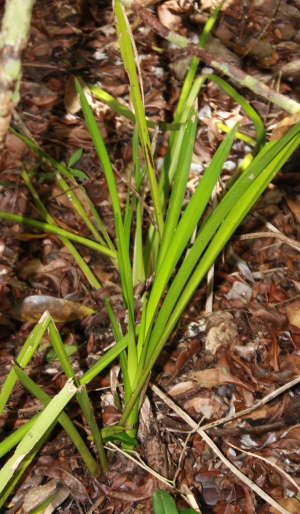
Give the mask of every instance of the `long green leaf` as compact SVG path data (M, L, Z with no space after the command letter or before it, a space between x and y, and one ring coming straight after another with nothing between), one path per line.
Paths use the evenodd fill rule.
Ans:
M226 91L226 93L234 99L244 110L253 123L256 131L257 143L255 154L265 145L266 141L266 134L264 124L255 110L230 84L223 79L213 74L207 74L202 77L211 79L213 81Z
M97 153L99 159L102 165L108 187L111 199L114 216L118 213L121 217L121 211L116 184L112 167L104 142L97 124L81 86L77 79L75 81L76 87L87 126Z
M101 285L90 269L89 267L78 251L73 244L67 237L62 236L61 238L63 243L70 252L70 253L82 271L89 281L92 286L96 289L100 289ZM22 172L22 177L24 181L32 195L35 203L40 213L49 225L57 226L53 219L44 206L38 195L38 194L30 180L29 176L24 169ZM94 232L98 235L97 231ZM88 217L85 215L86 219ZM103 241L101 237L99 238Z
M17 132L11 127L9 129L11 133L12 133L22 141L38 155L41 157L42 161L46 163L50 163L54 168L53 177L56 173L56 170L62 175L66 176L71 183L74 189L79 189L84 197L101 232L102 233L107 246L114 252L114 247L110 239L101 219L98 214L97 210L86 194L84 188L78 184L75 180L73 175L63 164L59 163L48 154L42 150L42 148L25 136L22 135ZM78 202L74 202L74 208L78 207ZM90 229L91 226L89 221L87 225ZM88 218L84 215L84 222ZM101 242L98 234L96 238Z
M184 213L174 234L163 262L155 277L148 304L147 313L147 332L152 324L158 304L170 277L173 271L204 211L225 161L227 157L235 137L237 126L235 126L222 142L209 166L205 171L195 192L186 208Z
M77 390L76 397L79 404L83 412L85 418L91 431L98 453L101 465L104 472L107 472L109 467L103 444L101 433L99 429L90 403L85 384Z
M3 487L0 497L0 507L2 507L16 486L19 482L23 474L33 461L39 451L55 427L56 421L48 425L44 433L31 451L25 456L19 466L15 469L12 477L7 484L1 484Z
M90 405L85 385L82 385L76 394L77 400L89 425L98 453L103 471L108 471L108 463L106 457L100 432ZM68 379L72 379L77 386L79 383L72 368L59 333L54 323L50 323L49 330L50 339L62 367Z
M218 227L222 224L221 231L226 233L226 238L218 244L219 253L242 218L251 207L254 202L253 198L258 198L262 191L270 182L280 168L284 159L277 162L276 157L283 151L286 160L298 143L298 135L300 131L300 124L294 127L279 142L271 142L261 155L256 158L224 198L201 230L192 248L171 285L157 318L149 345L150 352L156 346L162 332L170 333L171 327L175 325L175 321L183 310L206 272L216 257L216 254L205 264L205 272L202 260L187 284L187 276L193 269ZM232 219L237 219L233 229L231 223ZM259 179L261 173L264 186L263 188ZM211 249L207 251L207 255L211 254ZM170 317L170 322L166 323L166 319ZM291 148L285 149L292 142ZM178 300L182 290L182 298ZM250 195L251 201L246 201ZM254 187L254 192L249 193ZM238 216L239 212L244 213ZM230 218L226 219L229 214Z
M28 363L36 350L41 340L51 321L51 315L46 311L29 335L24 344L19 354L16 359L16 362L20 367L25 368ZM17 376L13 367L10 371L5 381L1 391L0 398L0 414L1 414L15 385L17 378Z
M137 353L135 337L134 310L134 304L133 281L132 270L127 246L119 217L116 217L118 240L118 258L121 280L122 286L122 290L125 306L128 311L128 362L132 371L129 377L131 383L137 368Z
M186 190L186 186L190 171L193 152L195 142L197 123L197 113L196 109L192 109L186 125L183 125L182 129L184 134L180 148L180 152L178 156L178 160L177 169L174 176L174 180L167 213L164 232L160 247L156 273L159 270L161 263L164 259L175 233L179 220L181 214L184 197Z
M96 476L99 472L99 466L88 449L76 428L68 416L65 412L61 412L58 417L57 420L66 431L76 447L90 472ZM46 393L36 384L33 381L21 368L14 366L14 370L18 378L19 378L26 389L37 398L46 406L52 401L51 397ZM33 424L33 420L31 420L13 434L18 436L18 442L27 434ZM0 454L8 452L8 444L11 448L14 441L12 436L9 441L3 441L0 445ZM42 414L38 414L34 420L34 424L37 419Z
M111 250L104 246L103 246L96 242L68 231L57 226L51 225L47 223L35 220L22 216L6 212L0 211L0 219L4 219L12 221L32 227L42 231L52 233L57 235L61 237L66 237L66 238L76 242L96 251L114 259L116 259L116 252Z
M87 384L94 378L104 369L116 358L120 355L121 352L127 348L128 342L128 335L126 335L112 347L86 372L84 374L79 380L81 384ZM137 331L138 333L138 326Z
M272 141L259 154L226 195L216 210L206 223L197 238L193 246L172 283L157 317L151 336L149 344L149 351L143 372L139 374L139 380L124 410L120 420L120 424L125 424L132 408L135 404L145 382L161 351L193 293L206 273L217 254L208 259L204 268L202 259L187 284L187 279L218 227L230 212L232 206L245 194L243 200L247 199L247 189L251 187L252 200L254 203L255 191L258 198L262 191L262 181L256 182L256 178L262 173L265 187L280 168L299 143L300 122L278 141ZM237 225L229 228L225 220L223 228L227 233L227 238L219 241L218 252L220 252ZM210 256L209 249L206 256ZM233 191L235 195L229 195Z
M17 468L24 459L33 449L43 436L51 424L55 422L60 413L77 391L72 380L68 380L62 390L52 400L39 417L28 433L24 437L18 446L14 454L6 463L0 471L0 494L1 494L9 480L13 475Z
M124 66L128 74L130 83L130 95L134 110L144 157L147 168L149 182L150 184L154 209L154 214L160 236L162 238L164 223L158 187L156 179L154 162L144 109L138 80L136 71L135 58L133 48L134 42L130 27L123 6L119 0L115 0L114 6L116 18L116 26L122 58L123 58Z
M135 286L145 280L145 270L143 252L143 216L144 208L141 202L135 198L132 201L133 206L136 205L136 219L134 235L133 265L133 285ZM135 187L140 195L142 192L140 186L144 176L144 173L140 169L139 144L137 127L136 127L133 134L132 146L133 162L134 167Z

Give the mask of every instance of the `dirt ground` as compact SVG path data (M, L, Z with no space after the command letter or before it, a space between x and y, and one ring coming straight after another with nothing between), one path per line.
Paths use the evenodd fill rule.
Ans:
M300 389L296 382L300 374L300 262L299 252L300 230L300 190L299 153L295 152L241 225L237 233L215 265L214 286L210 306L206 282L197 290L178 328L162 352L151 378L152 382L203 428L225 457L241 472L292 513L300 513L300 504L296 498L299 485ZM152 495L157 488L164 488L176 498L178 509L190 508L188 502L150 471L175 480L177 487L194 498L202 513L227 514L265 514L278 512L237 476L180 414L149 387L141 415L137 453L151 470L134 462L118 451L109 451L110 470L106 475L92 478L63 429L57 428L9 499L3 513L27 513L42 493L67 488L70 494L56 508L56 513L152 513ZM128 83L117 46L111 2L91 0L38 1L34 8L30 38L24 57L21 99L12 125L18 130L27 130L43 149L59 162L66 162L78 147L85 149L76 167L88 175L81 183L102 217L109 234L115 236L107 187L75 93L74 76L96 85L128 105ZM81 253L105 288L93 290L58 237L1 220L0 229L0 368L2 385L14 360L34 325L19 301L34 294L77 301L96 310L97 314L79 321L58 323L64 343L81 347L70 359L74 370L79 373L91 367L113 340L103 296L108 294L120 320L124 318L117 272L108 259L80 246ZM300 2L284 0L236 0L227 4L220 14L209 43L209 50L291 98L300 101ZM50 179L42 162L14 135L9 133L0 167L0 210L37 218L37 213L28 190L21 177L22 166L30 173L41 198L54 219L64 228L88 236L88 231L58 188ZM162 41L132 13L129 17L137 45L145 91L145 104L148 117L155 121L171 122L189 59L184 53ZM241 132L255 138L254 128L241 109L214 82L208 82L199 95L199 123L187 199L210 161L223 136L216 126L216 121L231 126L239 120ZM92 107L118 174L120 198L124 200L127 187L124 181L131 159L133 124L117 115L95 98ZM204 0L199 7L185 0L148 2L163 24L192 39L200 34L212 8L212 0ZM90 383L90 396L100 427L118 422L120 413L111 400L111 383L120 371L116 363ZM39 401L18 385L0 419L1 441L41 409ZM61 389L66 380L58 363L47 359L49 351L46 335L27 371L51 397ZM265 121L268 137L286 113L245 89L239 90ZM234 145L222 174L222 181L226 183L247 151L246 143L239 141ZM67 410L84 435L88 429L75 401ZM161 134L157 141L156 162L158 170L165 153L166 141ZM269 232L268 237L240 238L254 232ZM250 409L269 394L274 396L254 410ZM217 427L206 426L221 419ZM285 384L287 390L275 394ZM285 237L277 238L276 229Z

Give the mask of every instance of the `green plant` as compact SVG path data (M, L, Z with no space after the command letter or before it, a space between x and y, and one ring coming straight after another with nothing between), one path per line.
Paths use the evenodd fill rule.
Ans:
M43 317L26 342L4 385L0 399L0 413L5 405L17 378L49 408L54 403L23 371L37 346L45 330L49 330L51 342L67 378L73 380L76 389L75 394L90 428L103 470L108 468L102 441L108 438L120 440L126 449L135 446L141 393L155 363L165 344L196 289L244 217L300 142L300 124L295 125L279 140L266 143L265 128L257 113L235 90L219 77L208 75L194 79L198 61L194 61L183 87L174 122L167 127L171 132L166 156L159 180L156 175L148 121L145 114L142 89L135 63L135 46L123 5L115 0L115 10L121 53L131 86L130 94L135 114L122 111L137 122L133 137L132 189L129 189L125 209L121 209L113 167L93 114L80 85L76 80L76 85L85 119L105 176L110 195L116 236L115 243L111 241L95 208L87 198L89 209L95 220L95 227L79 201L77 191L86 194L71 169L78 155L65 166L51 158L33 142L19 135L46 163L56 182L71 199L73 205L86 224L95 240L75 235L57 226L46 210L33 185L32 175L23 170L22 176L31 192L38 210L45 221L37 221L6 212L0 212L0 218L16 221L60 236L92 286L96 288L102 287L73 244L77 242L110 257L119 270L124 307L128 310L126 331L122 333L107 298L106 305L117 343L78 380L74 374L58 332L49 313ZM225 191L219 204L214 211L210 206L210 197L237 134L237 126L231 129L222 141L185 209L183 204L192 158L197 126L197 97L203 84L208 78L212 79L239 103L252 121L256 130L256 141L252 152L247 156L230 188ZM118 425L102 431L98 428L90 406L85 386L117 357L120 359L124 388L124 394L121 419ZM55 404L49 422L49 428L30 450L27 465L57 421L67 430L92 473L98 473L98 466L72 423L62 409ZM14 437L0 443L0 452L3 456L30 431L36 433L39 420L39 416L15 432ZM21 464L13 477L4 469L1 483L6 485L1 505L24 470ZM135 308L134 286L149 279L153 280L151 288L141 295L142 308L137 312ZM149 183L153 207L150 226L146 234L143 229L145 219L149 221L149 213L143 200L144 185ZM107 97L103 91L93 87L93 93L106 100L119 109L118 103ZM142 148L144 163L140 163L139 144Z
M154 514L198 514L194 509L190 509L178 510L175 503L174 499L172 498L170 494L166 493L166 491L158 489L154 494L153 499L153 504Z

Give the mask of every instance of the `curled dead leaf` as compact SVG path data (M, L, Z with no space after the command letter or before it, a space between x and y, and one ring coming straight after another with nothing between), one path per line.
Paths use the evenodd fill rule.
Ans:
M279 140L284 134L288 132L288 130L294 126L294 125L300 121L300 113L297 113L290 117L285 117L274 129L271 136L270 140Z
M55 322L61 322L72 321L95 313L95 311L78 302L74 302L59 298L42 295L33 295L19 300L11 307L7 313L14 319L21 321L39 321L41 317L46 310L49 311L52 317Z
M78 113L81 109L81 106L78 94L76 89L75 82L75 75L70 75L68 80L65 86L65 96L64 101L66 109L69 113L74 114ZM76 80L79 80L80 84L83 89L84 93L89 104L92 106L93 102L92 95L89 89L84 82L79 76Z
M233 321L230 320L220 323L220 325L212 327L209 331L205 345L205 349L215 355L218 349L222 345L229 346L238 336L237 325Z
M280 505L285 509L292 514L300 514L300 503L298 499L294 498L284 498L286 499L281 499L277 500ZM280 514L281 511L272 506L271 505L269 512L273 514Z
M244 388L252 392L252 390L249 386L242 382L231 374L230 369L225 357L223 355L218 361L217 365L215 368L198 371L191 371L187 374L189 378L193 378L203 387L210 388L219 386L223 384L233 384L240 387Z
M299 328L300 326L300 302L296 301L286 307L286 313L289 324L293 325Z
M70 490L73 496L77 501L81 502L85 502L89 500L89 497L86 491L86 487L82 484L80 480L74 476L74 474L63 467L57 465L48 468L41 466L39 469L39 471L43 472L46 476L57 479L62 483L66 485Z
M297 202L289 198L286 198L286 201L289 207L292 212L298 223L300 222L300 204Z

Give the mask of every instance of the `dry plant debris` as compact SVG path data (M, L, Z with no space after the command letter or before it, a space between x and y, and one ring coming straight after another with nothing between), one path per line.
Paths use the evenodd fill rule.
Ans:
M297 383L255 410L256 402L300 376L300 213L299 155L295 155L255 206L255 212L243 222L230 250L216 263L213 311L205 313L206 284L196 292L180 327L162 353L151 379L198 424L232 417L220 426L194 432L181 414L172 410L167 402L152 392L142 410L139 453L144 463L167 479L175 478L178 491L189 491L203 513L232 514L236 512L266 514L277 512L219 458L203 437L207 433L228 461L290 513L300 513L299 501L295 498L299 487L300 387ZM38 143L59 161L66 161L79 146L85 150L78 166L90 177L84 184L85 190L103 217L109 234L114 235L108 192L75 96L72 75L79 75L88 82L96 83L123 103L128 104L128 86L117 46L112 13L106 2L83 1L45 2L38 0L34 9L30 39L24 59L24 69L18 115ZM113 342L103 298L107 294L121 323L125 316L116 271L107 258L81 247L82 254L106 288L94 292L75 266L72 258L56 236L39 233L2 220L0 246L0 282L1 314L0 349L1 379L3 383L14 359L33 325L32 321L13 313L19 301L34 295L66 298L96 311L95 315L73 323L62 320L58 325L64 341L76 350L70 358L73 368L79 373L91 366ZM63 431L57 430L48 442L7 505L7 512L25 513L34 506L35 496L49 495L56 491L56 512L152 513L152 493L163 484L159 478L118 452L110 454L110 470L106 477L91 478ZM218 53L270 85L281 71L280 91L299 102L300 65L300 1L243 1L227 2L209 44L218 48ZM29 193L20 176L23 161L28 170L39 170L43 179L35 184L50 213L57 222L78 234L84 234L85 228L60 190L48 177L41 164L14 135L8 134L0 167L0 209L33 217L37 215ZM144 84L147 115L154 121L170 121L179 95L182 73L190 60L181 52L164 44L138 19L132 15ZM221 122L230 127L238 120L244 133L254 136L253 128L242 111L211 81L201 93L197 142L186 201L222 138L215 122ZM119 196L125 200L127 187L121 177L127 177L131 151L130 140L133 127L100 102L91 99L101 132L108 144L119 175ZM163 23L185 35L198 35L210 12L212 1L205 0L198 11L189 1L149 2ZM113 403L112 391L118 382L118 369L114 367L98 376L90 386L91 399L100 424L109 425L118 421L120 413ZM0 421L3 439L41 409L41 403L18 386ZM56 362L48 359L48 339L45 335L28 373L49 394L54 396L66 380ZM265 120L270 133L286 114L266 104L247 90L246 97ZM238 141L233 148L222 178L225 184L244 154L245 144ZM87 431L78 408L71 404L68 412L83 431ZM164 140L159 136L157 150L157 168L165 155ZM177 508L187 508L188 503L177 494ZM267 236L248 239L250 233L268 231ZM280 236L271 232L268 223L280 231ZM21 126L15 116L15 127Z

